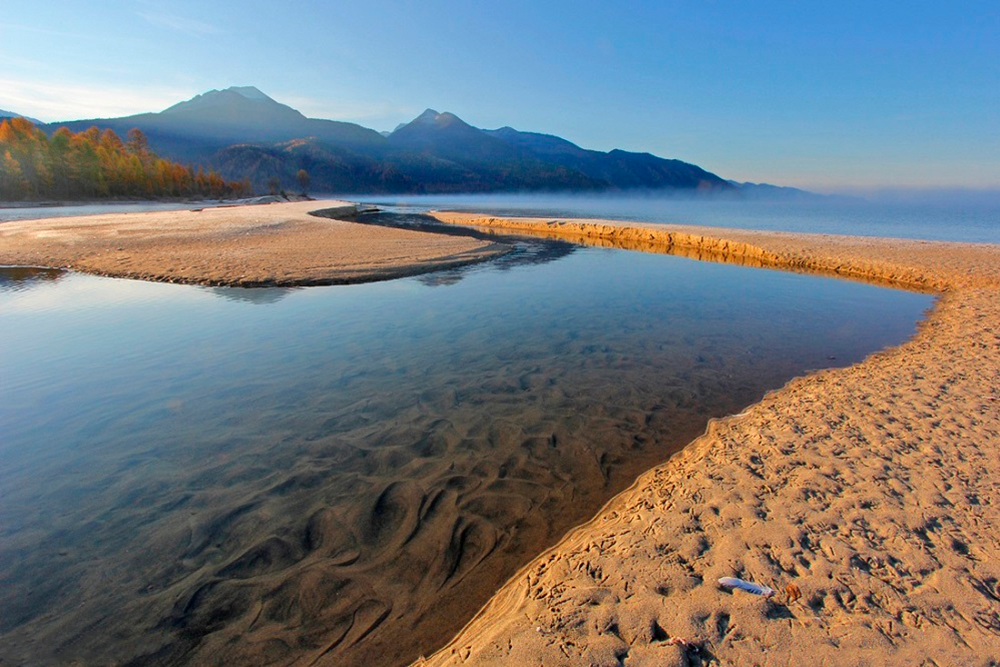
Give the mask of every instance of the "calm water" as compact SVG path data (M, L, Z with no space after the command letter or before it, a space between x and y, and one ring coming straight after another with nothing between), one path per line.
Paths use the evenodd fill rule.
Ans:
M1000 243L1000 204L983 197L966 201L912 202L874 202L857 199L759 200L699 199L647 196L448 195L420 196L396 196L348 195L339 197L354 201L402 207L406 210L448 209L511 215L577 217L684 224L730 228L889 237L968 242ZM0 208L0 221L127 212L199 208L207 204L139 202L38 208Z
M113 203L56 206L29 207L0 207L0 223L9 221L61 217L70 217L114 213L128 213L158 211L187 210L206 207L207 203L159 202L120 202Z
M514 215L597 218L765 230L907 238L952 241L1000 243L1000 204L981 200L971 200L967 202L883 203L860 200L819 199L801 200L746 200L624 196L587 197L582 196L467 195L463 196L368 196L348 197L351 201L412 206L418 210L441 209L487 212L499 215Z
M911 335L931 296L823 278L541 240L523 240L512 255L479 266L375 284L299 289L213 289L24 270L0 269L0 660L36 665L64 662L279 664L322 657L332 664L395 664L432 650L450 636L521 563L596 511L606 499L701 432L708 418L736 412L805 370L846 365Z

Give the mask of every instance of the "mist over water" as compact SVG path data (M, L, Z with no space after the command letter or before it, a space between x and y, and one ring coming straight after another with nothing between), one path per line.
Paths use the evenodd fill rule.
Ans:
M745 198L731 196L665 196L661 193L649 194L568 195L540 194L423 195L419 196L371 195L342 196L347 199L369 203L412 207L416 210L443 209L506 215L591 218L775 231L890 237L947 241L1000 243L1000 198L986 194L964 197L959 193L920 193L898 191L893 195L885 194L876 200L842 197Z
M792 196L781 198L651 193L578 194L369 195L314 195L317 199L332 198L419 211L442 209L489 213L497 215L590 218L775 231L872 236L980 243L1000 243L1000 191L891 189L863 192L866 198L839 196ZM55 217L198 208L204 203L123 202L51 207L0 207L0 222Z

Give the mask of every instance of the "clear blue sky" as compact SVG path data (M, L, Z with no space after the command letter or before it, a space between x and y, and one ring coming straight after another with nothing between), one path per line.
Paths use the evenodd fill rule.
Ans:
M641 150L694 162L725 177L835 190L856 185L1000 188L1000 2L878 2L714 2L710 0L643 2L542 2L418 1L262 2L122 0L7 3L0 19L0 107L48 121L155 111L209 89L250 84L312 116L354 121L376 129L390 129L429 107L452 111L477 127L503 126L559 134L587 148Z

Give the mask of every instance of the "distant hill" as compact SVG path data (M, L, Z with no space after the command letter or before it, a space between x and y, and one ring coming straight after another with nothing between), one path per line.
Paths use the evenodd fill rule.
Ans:
M732 189L731 184L695 165L676 160L663 159L647 153L637 153L615 150L608 153L583 149L569 141L556 136L527 132L521 132L508 127L485 131L490 135L543 157L549 161L580 172L592 179L613 184L617 189L686 189L726 191Z
M33 118L22 115L15 112L0 109L0 120L7 118L24 118L28 120L37 126L42 123L41 122Z
M645 189L736 191L736 187L714 174L689 163L618 150L607 153L583 149L559 137L518 131L508 127L486 131L468 124L454 114L428 110L386 135L352 123L309 118L250 86L210 91L157 112L110 119L94 119L47 124L42 128L49 133L64 125L76 133L92 126L111 129L122 135L135 126L145 133L153 150L173 159L218 169L227 179L249 178L260 190L275 178L285 188L295 187L295 173L302 168L310 173L313 190L331 192L415 193L509 191L587 191Z
M827 196L792 187L784 186L780 186L764 183L740 182L730 180L729 183L736 187L744 196L762 199L822 199L827 198Z

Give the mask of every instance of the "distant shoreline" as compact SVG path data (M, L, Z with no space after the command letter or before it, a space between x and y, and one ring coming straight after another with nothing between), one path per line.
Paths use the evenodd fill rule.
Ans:
M231 199L176 197L121 199L100 198L87 200L50 200L28 201L0 201L0 209L19 209L109 205L174 204L190 204L195 205L209 203L220 205L244 205L256 203L294 202L303 201L316 201L311 197L299 195L291 195L287 198L283 198L273 195L261 195L257 196ZM257 201L265 199L272 200L267 202Z

